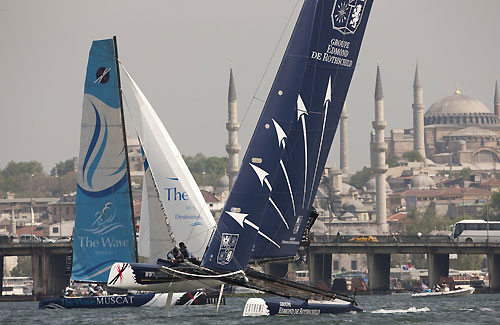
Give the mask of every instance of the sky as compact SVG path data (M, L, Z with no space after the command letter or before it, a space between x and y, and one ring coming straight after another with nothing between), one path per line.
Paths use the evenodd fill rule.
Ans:
M84 78L91 41L117 36L120 60L136 81L157 112L180 151L185 155L225 156L229 67L232 63L238 101L238 118L241 124L239 139L243 156L266 98L303 0L244 0L142 1L112 0L105 1L0 0L0 168L4 168L9 161L41 161L48 172L56 163L78 155ZM492 111L495 79L500 72L500 41L497 36L500 29L500 1L430 0L375 0L369 20L356 69L347 98L349 163L352 173L369 164L369 137L374 116L374 91L377 61L380 65L385 103L386 135L393 129L412 128L413 77L417 59L424 90L424 101L426 110L435 102L454 93L457 82L462 94L478 99ZM327 165L339 165L339 138L337 134Z

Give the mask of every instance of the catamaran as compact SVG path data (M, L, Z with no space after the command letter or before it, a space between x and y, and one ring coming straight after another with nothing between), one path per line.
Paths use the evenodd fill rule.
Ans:
M253 298L247 302L244 312L246 316L336 313L361 310L353 298L275 277L254 270L248 264L291 259L296 255L302 236L315 217L312 205L335 133L355 67L373 0L305 0L287 48L242 163L238 176L202 260L202 265L165 263L153 265L132 263L117 263L111 268L108 285L122 287L147 288L168 291L187 280L201 284L225 283L242 286L274 294L286 298Z
M160 120L151 108L154 119L149 122L151 115L141 114L130 108L136 127L140 128L140 138L145 157L145 170L139 248L137 252L133 212L133 205L121 89L120 72L115 38L94 41L89 56L84 93L74 235L73 250L72 280L77 282L106 283L112 266L116 261L137 262L139 257L144 261L150 262L166 256L177 240L185 242L194 256L200 257L207 244L215 223L191 174ZM168 299L166 295L150 293L146 294L120 295L85 297L66 297L40 301L40 308L87 308L164 305L165 303L200 304L206 303L206 296L200 292L189 293L184 292ZM189 289L185 286L177 288L176 292L197 289L198 285ZM134 90L140 92L135 84L126 71ZM173 217L166 218L166 211ZM146 130L141 128L150 122Z

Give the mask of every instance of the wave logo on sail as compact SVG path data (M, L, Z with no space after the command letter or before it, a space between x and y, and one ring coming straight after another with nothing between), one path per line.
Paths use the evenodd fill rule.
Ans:
M332 19L333 29L336 30L345 35L348 34L354 34L361 22L362 17L364 10L365 4L365 0L335 0L332 11L331 17Z
M219 250L217 257L217 263L221 265L226 265L230 263L234 255L234 251L235 251L239 236L239 234L223 233L222 235L221 242Z
M94 96L86 94L84 101L84 115L83 119L86 130L82 134L82 142L80 154L82 158L82 163L79 169L78 184L85 193L89 195L98 195L102 196L109 193L109 189L121 185L126 181L126 169L125 148L123 142L123 134L120 128L114 127L120 123L120 111L112 109L107 105ZM117 151L118 145L122 150ZM102 166L105 162L106 166Z
M102 210L95 213L96 218L89 229L82 229L97 235L103 235L108 233L116 229L124 227L124 225L119 222L113 222L116 216L116 210L111 202L106 202Z

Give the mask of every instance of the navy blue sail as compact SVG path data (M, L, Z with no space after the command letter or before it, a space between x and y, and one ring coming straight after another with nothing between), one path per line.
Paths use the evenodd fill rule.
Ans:
M300 14L283 59L246 153L237 179L227 201L202 265L213 269L232 270L245 269L250 259L284 258L296 255L333 139L354 70L373 0L306 0Z

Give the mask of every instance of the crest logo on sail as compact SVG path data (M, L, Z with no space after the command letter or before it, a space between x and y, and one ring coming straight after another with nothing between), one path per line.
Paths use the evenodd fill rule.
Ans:
M363 15L365 4L365 0L335 0L332 11L331 17L332 19L333 29L338 31L345 35L348 34L354 34L360 24Z
M118 228L124 227L124 225L119 222L113 222L116 216L116 210L112 204L112 202L106 202L102 210L95 213L96 218L89 229L81 229L87 231L88 231L94 234L99 235L103 235L108 233Z
M217 263L221 265L226 265L230 263L233 257L235 251L239 236L239 234L222 233L221 243L217 257Z
M109 80L109 70L110 72L111 68L100 67L96 72L96 81L95 79L94 83L99 83L103 84L108 82Z

